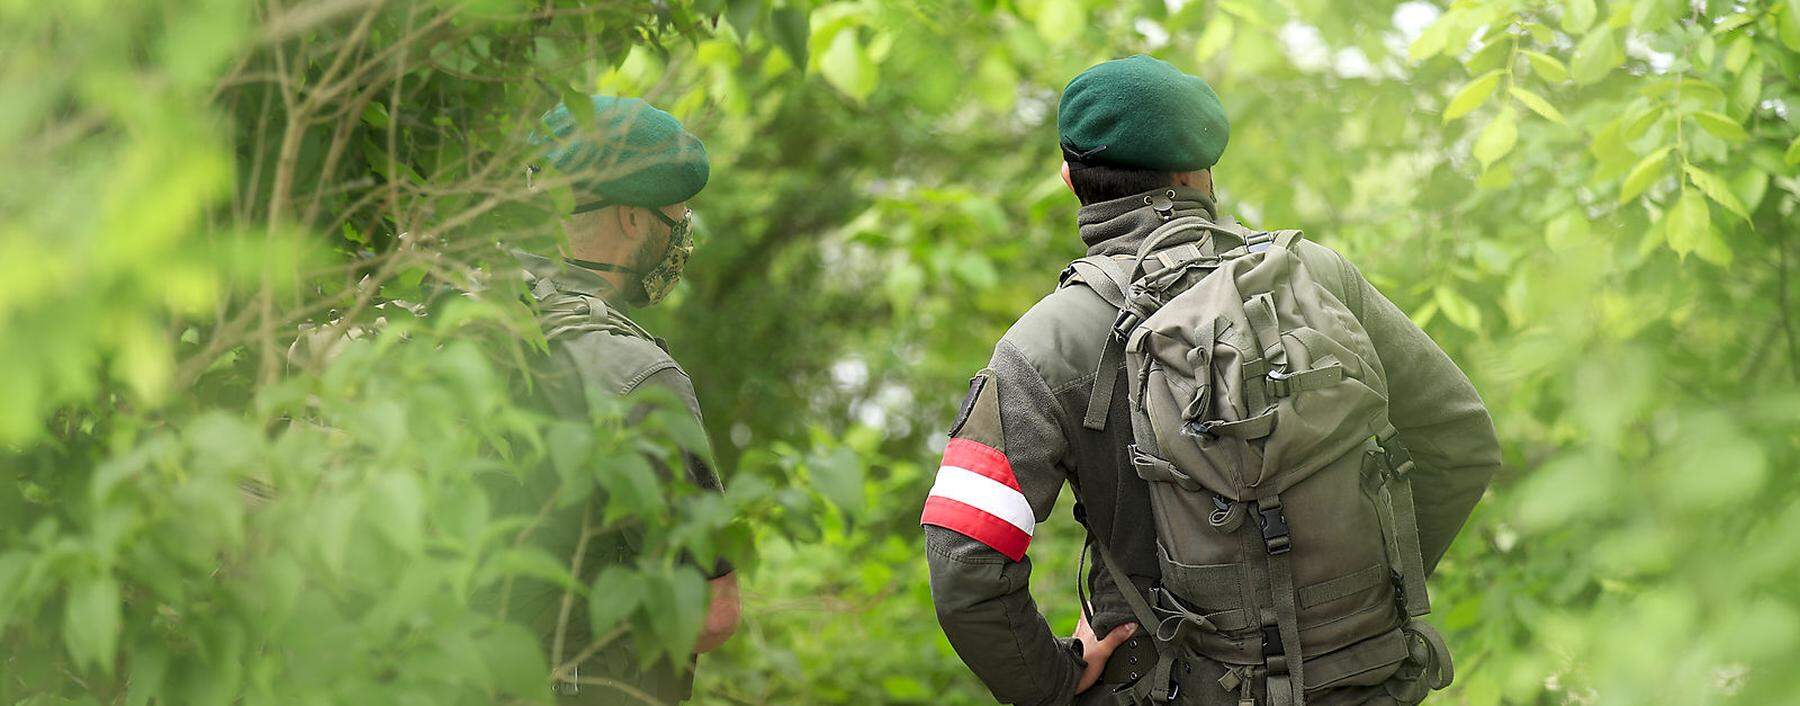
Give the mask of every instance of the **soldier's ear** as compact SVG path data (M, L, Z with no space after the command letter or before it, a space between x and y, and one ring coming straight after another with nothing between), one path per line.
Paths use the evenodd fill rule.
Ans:
M618 229L627 241L635 242L643 236L643 224L645 219L638 213L639 209L635 207L625 206L615 207Z
M1201 189L1209 198L1214 197L1214 187L1210 169L1183 172L1177 172L1172 175L1172 182L1176 185Z
M1072 193L1074 190L1070 174L1070 168L1068 163L1065 161L1061 163L1060 172L1062 180Z

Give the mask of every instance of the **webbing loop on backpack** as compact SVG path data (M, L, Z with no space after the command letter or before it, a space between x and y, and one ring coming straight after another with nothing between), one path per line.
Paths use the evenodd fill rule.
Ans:
M1128 448L1131 463L1138 477L1146 481L1175 483L1184 489L1195 492L1203 491L1203 487L1200 483L1168 461L1149 453L1145 452L1133 443Z
M1256 295L1245 301L1243 309L1262 356L1273 367L1284 367L1286 363L1285 350L1281 344L1281 335L1277 311L1271 293L1264 292Z

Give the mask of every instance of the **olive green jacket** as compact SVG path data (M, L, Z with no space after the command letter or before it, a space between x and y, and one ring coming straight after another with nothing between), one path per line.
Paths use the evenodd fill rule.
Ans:
M1102 349L1118 312L1087 286L1069 286L1050 293L1026 313L998 342L988 367L978 374L950 435L1001 450L1032 522L1046 521L1064 481L1071 484L1076 500L1074 513L1095 541L1104 542L1142 592L1159 580L1148 490L1128 461L1132 421L1124 394L1114 394L1103 432L1086 429L1082 424ZM1491 418L1469 380L1437 345L1339 254L1308 239L1301 244L1301 260L1363 324L1390 379L1390 417L1417 464L1414 480L1422 550L1429 571L1442 556L1502 462ZM989 544L932 522L934 499L927 501L925 534L933 598L940 623L957 653L1002 703L1062 704L1071 702L1081 663L1076 645L1058 639L1035 606L1028 587L1032 567L1028 555L1013 559ZM1083 206L1077 219L1090 256L1133 253L1146 235L1163 222L1139 196ZM1084 578L1094 591L1096 633L1133 620L1120 592L1097 568ZM1178 189L1176 217L1195 214L1222 224L1209 199L1194 189ZM1113 389L1128 389L1121 366ZM1197 682L1188 693L1204 693Z
M582 419L593 413L591 397L646 399L651 395L672 396L699 422L701 412L690 378L658 340L601 297L606 283L593 273L529 253L515 252L534 296L550 342L549 355L538 361L533 372L533 388L546 410L564 419ZM690 695L692 668L640 669L626 639L579 665L579 674L620 681L671 704ZM548 655L562 599L562 588L547 581L519 580L508 601L509 619L522 621L542 633ZM557 482L553 474L533 474L523 482L510 476L490 480L498 511L535 515L550 496ZM532 541L558 558L572 556L581 533L583 506L553 510L535 532ZM633 560L639 545L637 533L623 531L592 538L584 555L580 580L591 583L604 567ZM630 700L622 693L592 684L558 684L559 704L611 704ZM722 492L720 479L710 466L710 451L685 454L686 478L702 488ZM564 659L588 646L590 637L584 601L577 601L564 638ZM706 573L715 578L732 570L723 560ZM639 419L649 411L647 403L632 411L630 419Z

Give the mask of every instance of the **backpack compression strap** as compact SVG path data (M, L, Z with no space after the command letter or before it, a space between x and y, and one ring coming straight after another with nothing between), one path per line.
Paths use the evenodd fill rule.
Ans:
M1409 451L1397 436L1397 431L1390 425L1375 437L1381 452L1380 463L1387 489L1388 502L1383 503L1378 514L1384 530L1394 539L1390 549L1399 555L1390 557L1390 564L1400 575L1404 607L1409 617L1417 617L1430 613L1430 607L1410 475L1415 466Z

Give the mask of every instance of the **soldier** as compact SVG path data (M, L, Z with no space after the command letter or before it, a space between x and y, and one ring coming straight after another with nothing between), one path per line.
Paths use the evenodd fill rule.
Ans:
M1064 180L1081 203L1077 224L1091 267L1070 267L1061 286L1025 313L998 342L988 367L976 374L949 432L951 439L922 516L936 614L955 651L1002 703L1022 704L1107 703L1410 703L1448 682L1448 657L1435 661L1442 639L1407 616L1423 614L1404 601L1423 601L1423 578L1442 556L1501 463L1491 420L1470 381L1435 343L1338 253L1295 236L1278 239L1355 320L1374 367L1386 371L1387 415L1413 459L1370 477L1375 484L1407 471L1416 496L1417 590L1401 590L1402 557L1301 591L1300 624L1307 648L1302 661L1290 621L1267 610L1207 610L1193 604L1210 593L1223 602L1266 602L1282 593L1256 556L1227 574L1157 556L1170 532L1211 533L1206 525L1158 530L1169 508L1153 508L1151 479L1201 486L1171 463L1162 468L1133 455L1134 444L1152 444L1135 425L1149 379L1130 380L1121 356L1137 291L1132 273L1104 274L1111 266L1142 271L1183 234L1190 253L1181 270L1269 251L1270 237L1240 227L1215 206L1212 168L1224 152L1228 132L1223 108L1208 84L1161 61L1141 55L1096 65L1069 82L1058 106ZM1074 516L1104 560L1081 580L1093 595L1072 638L1058 640L1030 597L1028 547L1036 524L1045 521L1065 480L1075 492ZM1306 536L1356 529L1302 521L1289 502L1295 552L1285 555L1288 527L1277 504L1216 494L1200 503L1221 533L1240 526L1259 556L1267 538L1270 563L1303 556ZM1317 611L1348 615L1382 636L1353 650L1361 665L1327 659ZM1399 443L1352 429L1373 459L1405 455ZM1230 423L1194 426L1193 439L1227 440ZM1198 577L1182 586L1166 580L1170 565ZM1203 389L1195 422L1212 408ZM1383 534L1368 543L1381 557ZM1130 577L1122 593L1114 576Z
M704 146L673 117L639 99L591 96L593 125L582 124L565 104L543 116L544 129L533 138L544 150L543 166L573 180L577 206L561 224L567 237L559 259L516 251L550 343L550 354L535 371L536 386L551 411L568 419L592 415L590 396L646 400L651 396L672 397L699 423L700 408L689 377L665 349L665 344L627 317L625 308L657 304L673 289L692 249L691 214L685 203L705 186L710 171ZM652 699L673 704L690 696L693 666L642 668L629 649L630 640L618 640L562 673L555 686L559 704L617 704ZM542 632L551 659L565 662L579 655L591 642L584 610L572 611L559 635L563 589L545 582L515 587L507 603L509 619L522 620ZM731 566L722 560L707 570L710 600L695 651L702 654L719 646L734 632L738 619L738 584ZM545 518L532 540L557 556L573 556L586 518L597 524L599 509L575 506ZM632 531L619 531L589 539L578 579L591 583L603 567L630 559L638 543ZM545 504L549 488L513 486L497 491L506 510L532 514ZM685 478L707 491L723 490L705 449L684 454ZM641 419L645 404L632 412Z

